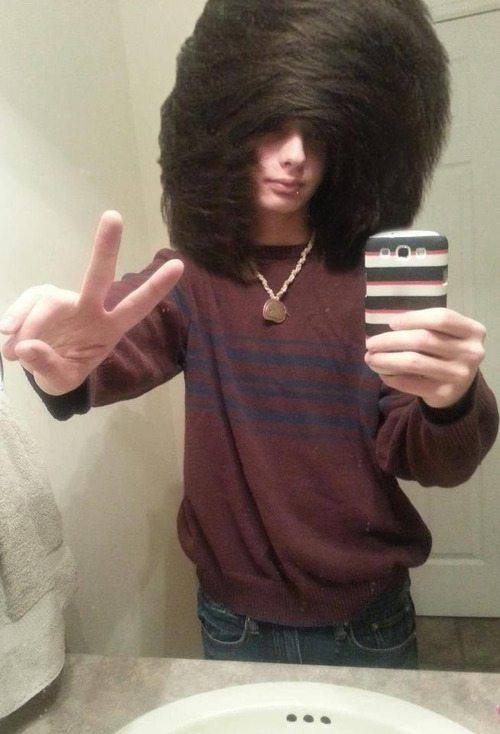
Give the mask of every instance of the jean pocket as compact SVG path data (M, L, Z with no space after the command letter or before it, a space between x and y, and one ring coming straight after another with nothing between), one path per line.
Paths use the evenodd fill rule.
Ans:
M386 610L381 612L377 617L361 618L350 623L349 628L349 635L352 643L359 649L369 653L400 653L408 647L415 643L416 638L415 617L415 611L408 587L404 587L397 600L393 600Z
M234 647L242 644L246 640L248 633L248 618L242 615L233 612L224 606L206 597L200 592L198 596L198 607L197 614L201 625L203 636L210 641L218 645L228 647Z

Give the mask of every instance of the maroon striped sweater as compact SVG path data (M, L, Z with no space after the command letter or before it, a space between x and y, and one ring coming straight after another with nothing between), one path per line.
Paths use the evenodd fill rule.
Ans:
M284 299L290 316L280 325L264 322L261 311L267 296L259 282L246 285L209 273L187 260L183 279L151 315L128 333L84 385L68 395L54 398L41 394L51 413L61 420L96 406L136 397L184 370L186 387L185 492L178 518L179 539L187 555L195 563L202 588L212 598L254 618L287 624L318 625L354 617L393 580L405 576L408 568L424 563L432 547L429 531L399 486L396 477L415 480L426 486L456 486L469 478L491 446L497 433L498 414L494 397L480 375L461 404L445 410L431 410L418 399L389 390L364 364L364 277L361 269L346 273L328 273L314 250ZM301 247L258 247L259 268L276 292L298 260ZM116 303L173 253L163 249L143 274L129 276L114 286L108 304Z

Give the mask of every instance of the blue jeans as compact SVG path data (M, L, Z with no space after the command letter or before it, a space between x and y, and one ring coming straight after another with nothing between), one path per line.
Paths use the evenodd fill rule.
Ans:
M319 627L292 627L266 622L262 622L234 612L222 605L208 598L200 591L198 597L198 617L201 623L204 651L206 659L244 661L394 668L417 668L417 645L415 629L415 611L409 589L410 581L386 589L357 619Z

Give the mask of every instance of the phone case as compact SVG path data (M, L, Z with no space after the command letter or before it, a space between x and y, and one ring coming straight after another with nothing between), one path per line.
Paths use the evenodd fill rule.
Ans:
M445 307L447 302L448 244L446 237L436 232L413 230L399 230L379 233L369 238L365 248L365 263L366 285L365 314L366 333L369 337L390 330L389 321L393 315L410 310L415 310L436 307Z

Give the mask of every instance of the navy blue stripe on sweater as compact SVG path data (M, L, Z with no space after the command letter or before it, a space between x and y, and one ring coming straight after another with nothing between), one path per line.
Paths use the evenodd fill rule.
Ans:
M244 422L246 429L253 433L277 434L283 431L292 436L299 436L304 440L350 441L355 431L373 435L374 427L368 425L373 414L373 405L375 378L360 358L360 349L356 344L336 341L328 343L304 339L290 339L222 331L221 325L203 315L202 323L190 318L188 359L185 370L187 410L226 416L232 422ZM174 289L175 302L185 317L189 315L189 307L180 289Z
M331 369L349 374L361 374L364 370L364 363L354 360L352 356L347 356L344 346L335 343L321 344L321 353L318 353L318 342L302 341L303 352L290 347L296 346L294 342L261 341L259 349L243 346L234 346L228 334L222 333L208 334L198 329L193 324L191 338L194 343L190 343L190 360L197 358L202 358L207 354L207 359L211 359L211 352L215 349L219 351L218 362L222 356L236 366L240 364L254 364L260 367L264 366L275 365L280 367L287 366L323 369ZM239 335L238 340L242 342L245 338ZM288 353L284 353L285 346L289 347Z
M244 415L233 411L229 414L232 425L244 424L245 434L259 436L275 436L283 438L298 439L302 443L320 443L352 445L356 438L356 433L360 431L370 439L374 434L368 427L361 423L355 428L346 429L339 426L312 425L303 423L284 423L280 421L271 421L265 422L252 420ZM213 401L192 399L188 408L193 412L214 414L219 410Z
M343 417L336 414L322 414L314 412L304 411L273 410L268 407L260 409L246 405L240 400L227 394L221 395L209 385L200 385L189 385L189 395L202 396L208 399L206 405L207 407L211 406L218 409L218 401L223 402L225 408L238 413L245 419L255 420L264 422L281 423L296 425L314 425L332 428L339 428L351 430L359 428L361 422L354 418Z
M204 335L215 343L220 339L225 339L234 344L238 342L242 342L249 345L252 343L260 348L264 345L271 348L296 347L302 347L308 350L311 346L311 340L302 338L273 338L266 333L264 338L262 335L254 336L240 332L235 332L227 331L221 332L219 324L211 319L205 318L199 323L193 322L192 327L193 333L202 336ZM331 349L342 350L345 360L355 358L359 351L359 347L350 342L343 342L338 339L322 342L322 346Z
M216 348L224 348L227 358L232 361L252 362L260 365L265 364L274 364L280 366L285 366L289 364L322 368L336 368L350 372L359 373L364 367L355 361L360 349L349 347L337 342L321 343L321 354L311 355L311 350L318 351L318 343L305 340L293 340L259 339L255 337L247 337L243 335L217 331L208 333L193 323L191 327L191 338L199 343L199 348L194 343L190 347L190 351L201 350L211 347ZM301 347L303 351L299 351L297 347Z
M362 408L371 408L373 397L356 386L342 386L330 384L325 381L316 381L306 378L293 380L285 379L277 381L266 376L235 374L231 369L218 366L218 373L222 384L228 385L236 389L239 393L251 396L268 398L273 396L291 400L302 400L306 399L311 402L318 403L345 405L351 406L355 402ZM191 377L188 382L189 385L212 383L204 367L206 366L210 371L210 366L203 364L200 373L200 377Z
M186 298L181 287L175 286L170 292L169 296L177 307L186 320L189 320L191 312Z
M374 428L363 421L363 416L368 420L373 414L373 390L366 383L367 367L355 369L353 384L343 385L314 377L317 373L314 360L308 362L306 367L300 366L304 371L304 377L282 378L276 379L262 370L262 363L255 359L256 354L252 350L247 366L255 366L257 372L247 373L238 371L238 365L213 361L208 355L189 359L186 372L187 410L202 410L230 416L231 420L245 421L252 432L260 431L268 424L302 427L302 439L318 440L318 433L314 428L330 435L330 440L334 440L332 433L336 434L336 440L348 440L342 434L360 430L364 433L373 434ZM281 401L281 408L273 407L273 397ZM327 367L335 372L338 381L338 370L332 370L332 361L328 360ZM290 355L291 364L297 367L297 361ZM364 371L362 380L357 376ZM377 378L367 378L371 382Z

